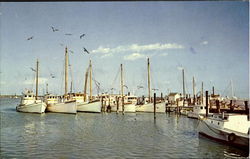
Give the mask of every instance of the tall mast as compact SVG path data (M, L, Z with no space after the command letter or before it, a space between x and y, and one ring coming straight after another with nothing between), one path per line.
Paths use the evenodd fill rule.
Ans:
M65 97L67 95L68 89L67 90L68 84L68 57L67 46L65 49Z
M183 81L183 98L185 99L186 94L185 93L185 88L184 75L184 69L182 69L182 73Z
M48 83L46 83L46 94L48 94Z
M86 101L87 85L88 76L89 68L90 67L88 67L85 74L85 78L84 91L84 101Z
M122 64L120 65L121 69L121 96L123 97L124 90L122 89L124 88L123 85L123 69Z
M149 102L151 102L151 98L150 87L150 64L149 59L148 57L147 62L148 76L148 92Z
M36 101L38 98L38 70L39 62L37 58L36 72Z
M90 77L89 75L90 87L90 91L89 89L90 93L90 102L92 99L92 68L91 59L90 61L89 69Z
M193 93L194 105L195 103L196 94L195 85L195 79L193 75Z

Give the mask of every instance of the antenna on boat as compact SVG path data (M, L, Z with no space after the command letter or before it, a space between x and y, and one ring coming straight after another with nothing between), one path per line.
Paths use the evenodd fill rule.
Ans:
M123 98L124 91L123 86L124 88L123 81L123 65L122 64L120 65L121 71L121 95Z
M85 74L85 78L84 89L84 100L86 103L86 99L87 87L87 83L88 77L89 67L88 67Z
M65 98L66 96L68 91L67 86L68 88L68 57L67 46L65 49Z
M36 72L36 101L38 98L38 72L39 62L37 58Z
M89 75L90 87L90 91L89 89L90 93L90 101L92 101L92 66L91 61L90 59L89 67L89 71L90 77Z
M151 102L151 97L150 93L151 95L150 88L150 66L149 57L147 60L147 64L148 78L148 92L149 102Z

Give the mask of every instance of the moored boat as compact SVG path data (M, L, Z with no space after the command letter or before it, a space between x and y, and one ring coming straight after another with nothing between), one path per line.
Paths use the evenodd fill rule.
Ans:
M20 112L33 113L44 113L46 108L46 105L42 100L38 99L38 72L39 62L37 59L36 67L36 71L35 69L36 75L36 95L34 95L32 91L27 91L24 93L23 94L21 101L21 102L16 108L16 110Z
M230 145L233 145L244 148L249 148L249 134L250 122L247 115L235 114L227 114L221 113L223 114L214 114L209 117L207 117L201 118L198 127L198 133L212 139L221 141L226 143Z

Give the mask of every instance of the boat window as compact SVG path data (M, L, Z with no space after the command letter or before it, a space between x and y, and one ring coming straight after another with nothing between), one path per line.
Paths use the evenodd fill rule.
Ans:
M224 120L227 120L228 118L229 117L224 117Z
M218 126L220 124L218 121Z
M30 94L29 97L32 97Z
M203 107L200 107L200 109L203 109Z
M210 122L213 123L213 121Z
M27 95L24 96L27 97Z

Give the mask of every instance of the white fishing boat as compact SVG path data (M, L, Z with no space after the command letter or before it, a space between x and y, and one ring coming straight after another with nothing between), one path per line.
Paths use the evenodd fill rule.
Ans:
M135 113L136 111L136 109L137 97L132 95L125 95L124 98L124 102L122 102L122 98L121 95L116 95L118 96L115 96L113 100L111 98L110 101L111 99L110 105L111 107L111 111L116 112ZM118 105L117 102L117 97L118 99ZM124 109L123 107L124 104Z
M151 95L150 82L150 64L149 59L148 57L147 62L148 79L148 98L143 99L142 103L136 105L136 112L141 112L154 113L154 104L151 99ZM166 103L163 101L156 101L156 112L159 113L165 113L166 111Z
M137 105L136 106L136 112L141 112L154 113L154 104L152 103L145 103L147 104ZM165 113L166 111L166 109L165 102L159 102L161 103L156 103L156 113Z
M206 111L205 107L207 106L199 105L194 105L193 108L193 110L187 113L187 117L197 119L200 117L198 116L205 116L206 115Z
M203 135L209 138L227 143L230 145L233 145L238 146L249 149L249 134L250 122L248 119L247 115L231 114L227 114L221 113L223 114L213 114L212 116L208 117L201 118L198 126L198 130L199 134Z
M53 96L55 97L52 96L52 99L49 101L52 103L48 103L47 109L46 110L50 112L63 113L67 113L76 114L77 112L76 100L73 100L68 92L68 58L67 46L65 49L65 92L64 96L57 97Z
M27 91L29 92L24 93L22 97L21 102L16 108L16 110L20 112L35 113L44 113L46 108L46 104L40 100L36 100L35 96L34 95L31 91Z
M87 112L100 113L102 105L99 99L93 99L92 92L92 64L90 59L90 61L89 68L87 70L85 75L85 79L84 94L79 95L75 97L75 98L77 102L77 111L82 112ZM89 88L90 94L89 98L87 98L86 89L87 91L87 86L88 72L89 74Z
M34 95L32 91L27 91L24 93L23 94L21 101L21 102L16 108L16 110L20 112L35 113L44 113L46 108L46 105L42 100L38 99L38 70L39 62L37 59L36 71L35 69L36 75L36 95Z

